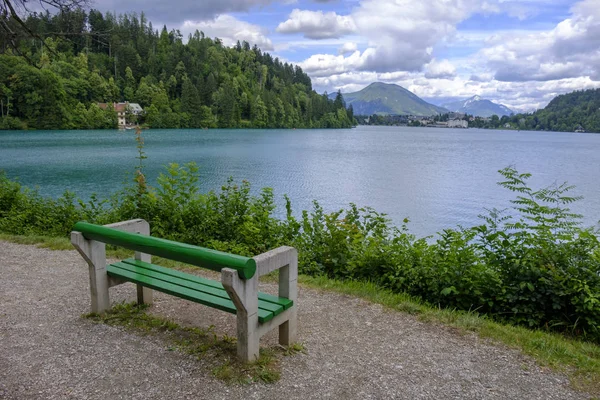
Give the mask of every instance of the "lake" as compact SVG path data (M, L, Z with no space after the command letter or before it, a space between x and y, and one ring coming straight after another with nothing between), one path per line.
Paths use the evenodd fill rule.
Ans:
M236 181L249 180L255 193L262 187L272 187L281 206L284 194L289 194L295 213L312 208L312 200L318 200L327 212L348 206L350 202L386 213L398 225L408 216L410 230L420 236L429 235L447 227L475 225L484 208L506 208L514 195L496 184L502 177L496 171L512 164L521 172L532 172L531 184L536 187L566 181L577 186L573 194L583 195L585 199L572 205L573 210L584 215L586 226L600 221L600 135L550 132L503 131L363 126L346 130L144 130L146 175L152 185L165 164L172 162L183 163L194 161L200 166L201 191L219 189L231 175ZM75 192L79 197L88 198L93 193L106 197L121 188L138 162L133 131L0 131L0 169L27 186L37 187L42 195L58 197L66 190Z

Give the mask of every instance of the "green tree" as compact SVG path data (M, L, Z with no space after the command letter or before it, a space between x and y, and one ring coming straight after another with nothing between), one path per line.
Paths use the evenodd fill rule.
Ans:
M222 128L229 128L234 127L241 117L237 103L236 95L232 85L228 83L224 83L214 95L214 106L216 117L217 115L218 126Z
M189 127L194 128L198 128L202 127L202 117L201 104L200 97L196 88L193 84L190 79L185 79L182 86L181 109L184 112L190 114Z
M253 111L252 120L253 125L259 128L263 128L267 126L268 121L267 108L259 94L255 100L252 110Z
M137 85L131 69L128 65L125 70L125 86L123 92L123 96L125 101L131 101L134 99L136 90L137 90Z
M11 125L34 128L47 127L67 128L81 125L86 118L71 118L70 113L82 111L80 103L90 112L89 103L104 102L135 101L145 108L153 105L160 115L149 118L155 126L174 128L180 126L213 126L228 127L254 126L269 127L294 127L349 126L353 118L344 118L338 111L343 105L313 91L310 79L299 67L284 63L246 42L232 48L223 45L222 41L205 37L201 32L195 32L184 45L180 32L163 27L158 33L144 15L125 14L118 17L92 10L88 13L80 9L62 9L60 14L32 14L28 16L27 27L45 39L41 50L39 43L18 35L11 38L24 56L0 55L1 113L10 109ZM32 76L39 76L37 72L23 71L22 65L29 65L32 60L43 71L49 71L54 83L49 96L39 90L40 85L25 83ZM47 96L59 112L41 111L41 105ZM6 37L0 35L0 48L6 48ZM91 114L93 122L97 126L103 125ZM192 84L184 89L186 79ZM60 37L51 32L61 31ZM202 105L211 108L210 114Z

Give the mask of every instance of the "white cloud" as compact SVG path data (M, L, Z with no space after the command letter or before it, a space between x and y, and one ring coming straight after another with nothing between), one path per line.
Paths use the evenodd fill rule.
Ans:
M207 37L217 37L222 40L225 45L230 46L234 45L238 41L248 41L249 43L258 45L263 50L274 50L273 44L267 36L266 30L257 25L236 19L235 17L228 15L220 15L214 19L206 21L185 21L181 29L184 37L196 30L203 31Z
M340 55L337 56L328 54L315 54L299 64L305 72L315 77L320 77L340 74L358 69L364 62L360 52L356 51L347 57Z
M425 78L432 79L453 79L456 75L456 69L453 64L446 59L438 61L434 59L430 63L425 66Z
M330 73L342 73L353 70L381 72L408 71L418 71L431 62L433 47L438 42L455 33L457 24L476 12L489 12L492 8L488 2L475 0L422 0L418 2L410 0L397 0L393 2L386 0L362 0L349 16L341 16L334 13L294 10L287 21L280 24L277 29L279 33L302 33L307 37L318 38L339 37L345 33L357 33L366 39L368 46L362 53L358 54L351 47L339 49L338 56L323 54L313 55L302 63L304 68L314 76L324 76Z
M338 50L338 54L341 54L346 55L344 54L354 53L356 50L357 52L357 44L353 42L345 42Z
M289 16L288 20L279 24L276 30L280 33L290 34L293 33L302 33L306 38L315 39L338 38L356 31L356 26L351 16L345 16L339 15L334 12L313 11L294 9Z
M496 79L503 81L546 81L587 76L594 80L600 81L600 6L597 0L586 0L578 3L571 9L571 16L558 24L552 30L528 34L507 35L503 38L496 38L496 45L482 50L481 55L487 59L490 68L495 71Z
M299 64L312 77L315 90L332 92L340 89L344 92L356 91L375 81L399 84L422 97L469 97L476 94L508 106L517 111L529 111L543 107L556 95L577 90L600 87L600 5L597 0L583 0L571 7L569 17L554 26L544 29L537 25L529 29L490 31L457 31L458 24L475 13L490 13L497 12L525 18L538 14L545 7L555 7L544 0L492 0L485 2L470 0L425 0L418 2L399 0L392 2L384 0L362 0L351 14L357 29L352 41L361 44L362 52L354 49L351 45L338 47L338 54L316 54ZM440 46L446 49L470 49L476 53L452 57L453 50L445 53L447 58L433 58ZM555 0L564 6L565 0Z

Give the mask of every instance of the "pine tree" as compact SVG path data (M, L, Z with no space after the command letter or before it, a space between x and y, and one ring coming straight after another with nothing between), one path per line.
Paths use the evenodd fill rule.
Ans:
M182 112L188 113L190 116L189 123L189 127L194 128L198 128L202 127L202 118L201 103L199 94L196 88L193 84L190 79L185 79L182 86L181 107Z

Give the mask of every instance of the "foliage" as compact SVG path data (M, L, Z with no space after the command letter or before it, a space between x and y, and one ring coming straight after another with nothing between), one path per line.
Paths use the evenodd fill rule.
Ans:
M198 31L190 34L185 44L180 31L155 30L143 14L103 15L96 10L64 9L59 14L33 13L24 22L34 35L24 34L19 26L14 26L16 40L0 37L0 129L93 129L116 128L116 116L109 118L95 104L126 101L139 103L146 111L145 120L138 121L154 128L234 128L238 127L267 128L347 128L354 124L354 117L342 104L313 91L310 77L299 67L279 60L244 41L230 48ZM7 17L0 15L0 26Z
M149 221L154 235L229 252L251 256L282 245L293 245L299 250L301 271L312 276L325 275L332 278L369 281L398 293L407 293L434 305L455 309L472 310L520 325L563 332L600 343L600 244L597 231L578 227L580 216L571 212L567 206L580 198L569 194L573 187L563 184L535 190L527 185L530 174L520 174L512 167L501 170L501 186L516 193L511 211L492 209L482 216L482 224L474 227L442 230L434 241L416 238L408 232L408 220L399 228L392 226L386 216L370 208L359 208L351 203L349 209L326 213L316 201L311 211L304 211L299 219L294 216L288 198L286 219L274 218L274 197L271 189L263 189L258 196L252 194L248 181L238 185L231 179L218 191L197 193L198 169L195 164L170 164L159 178L157 187L149 187L143 178L143 150L140 144L136 181L108 200L99 200L94 196L89 202L75 201L75 196L68 192L56 200L42 198L37 192L22 188L19 184L0 174L0 232L18 235L67 235L75 221L84 220L101 224L134 218L143 218Z
M600 89L588 89L590 90L576 91L555 97L545 108L529 114L517 114L509 117L505 116L501 118L494 116L489 120L477 118L470 122L470 126L485 128L496 128L503 127L508 123L513 129L573 132L577 130L600 133Z

